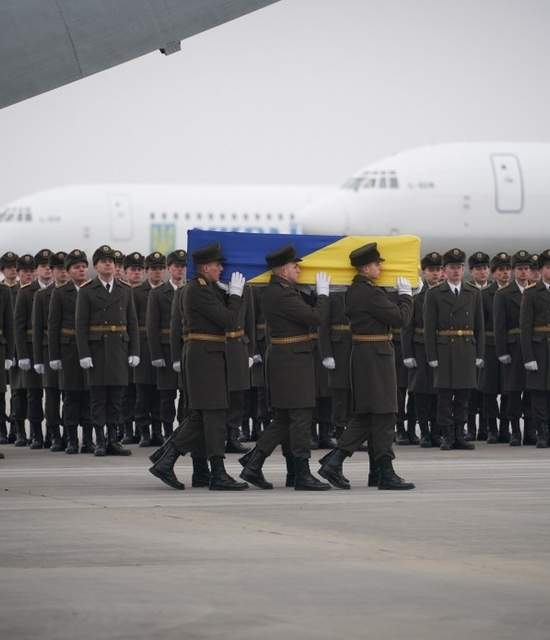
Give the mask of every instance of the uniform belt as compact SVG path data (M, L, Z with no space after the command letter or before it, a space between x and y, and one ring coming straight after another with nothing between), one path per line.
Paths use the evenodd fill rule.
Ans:
M395 335L400 335L401 333L401 328L392 328L392 334Z
M543 325L541 326L535 326L534 328L534 332L539 333L550 333L550 325Z
M485 335L489 337L494 337L495 335L494 331L485 331Z
M32 329L27 329L26 331L26 335L28 336L32 336Z
M334 324L336 325L331 325L330 329L334 331L351 331L351 329L350 325L344 324Z
M164 328L162 329L161 330L161 335L170 335L170 328Z
M266 323L259 323L261 324L256 324L256 330L266 330L267 326Z
M146 333L146 329L147 330L146 326L139 326L138 328L140 333Z
M317 332L313 333L310 333L309 336L311 340L317 340L319 337L319 333Z
M521 332L519 328L514 328L509 330L508 330L507 334L510 335L520 335Z
M277 337L279 338L273 337L271 339L271 343L275 345L283 345L301 343L308 342L312 340L311 334L304 335L293 336L283 337Z
M121 332L126 332L128 326L124 325L107 324L103 325L89 325L89 331L94 332L116 333Z
M352 334L352 341L357 342L385 342L393 340L393 336L392 332L387 334Z
M473 329L459 329L457 330L441 330L437 331L438 336L456 337L475 336Z
M236 339L244 336L245 334L244 330L240 329L242 330L230 331L226 332L225 337L231 339Z
M195 341L214 342L218 342L225 343L225 335L212 334L202 333L196 333L190 332L184 336L184 341Z
M415 328L414 331L416 335L424 335L424 328Z
M61 330L61 334L65 336L74 336L76 335L76 331L74 329L66 328L62 328Z

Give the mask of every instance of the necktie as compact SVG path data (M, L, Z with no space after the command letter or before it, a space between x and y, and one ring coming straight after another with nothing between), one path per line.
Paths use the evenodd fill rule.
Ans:
M455 288L454 291L454 295L457 296L459 295L459 291L458 288Z
M111 287L111 283L108 283L104 286L106 286L107 293L110 293Z

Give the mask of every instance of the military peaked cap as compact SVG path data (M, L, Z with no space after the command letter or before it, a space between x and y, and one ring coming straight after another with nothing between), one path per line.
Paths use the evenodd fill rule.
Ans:
M490 268L493 273L497 268L504 267L511 268L511 262L512 258L508 253L504 252L500 252L493 257L490 262Z
M88 267L88 260L86 254L82 251L78 249L74 249L65 257L65 268L68 269L72 266L79 263L84 262Z
M124 257L123 264L124 268L133 267L144 268L145 258L141 253L137 252L132 252Z
M174 251L167 255L166 262L167 266L174 264L181 264L185 266L187 262L187 253L184 249L179 249Z
M193 261L196 265L205 264L212 262L224 262L225 260L222 253L222 249L220 243L213 243L193 251L192 256Z
M468 266L470 270L475 267L484 266L489 266L490 262L490 258L489 255L481 251L478 251L468 257Z
M36 266L41 265L49 265L49 260L52 254L51 250L47 249L43 249L37 253L34 258L34 263L35 261Z
M512 267L515 267L521 264L525 265L529 265L531 262L531 255L527 251L522 249L513 254L512 259Z
M115 260L115 255L114 257L115 252L110 246L106 245L102 245L101 247L97 248L94 252L92 260L94 265L100 260L104 260L108 259Z
M427 254L422 258L421 263L421 268L425 269L429 267L442 267L443 260L442 255L436 252L432 252Z
M466 260L466 254L460 248L454 248L447 251L443 256L443 266L450 264L464 264Z
M35 261L32 255L28 254L25 254L19 257L18 256L16 263L16 267L18 270L22 269L26 269L35 270Z
M547 249L538 255L538 268L550 263L550 249Z
M349 259L352 266L357 267L363 266L371 263L384 261L379 252L377 247L377 243L373 242L362 246L352 251L349 255Z
M18 257L14 252L9 251L5 253L0 257L0 270L8 267L12 267L16 266L17 261Z
M267 266L272 269L278 267L291 263L301 262L302 258L297 255L295 247L291 244L287 244L274 251L271 252L265 256Z
M166 257L160 252L156 251L148 255L145 259L145 269L154 268L166 268Z
M65 268L65 260L67 255L66 252L60 251L61 252L52 253L49 259L48 265L52 268Z

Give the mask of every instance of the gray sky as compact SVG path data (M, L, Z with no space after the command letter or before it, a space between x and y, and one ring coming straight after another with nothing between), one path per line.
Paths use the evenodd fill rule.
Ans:
M197 183L314 183L337 184L364 164L405 148L438 142L492 140L523 141L550 141L550 123L548 71L550 11L549 0L315 0L286 0L183 42L181 52L167 58L158 52L0 111L0 204L36 190L64 184L106 181Z

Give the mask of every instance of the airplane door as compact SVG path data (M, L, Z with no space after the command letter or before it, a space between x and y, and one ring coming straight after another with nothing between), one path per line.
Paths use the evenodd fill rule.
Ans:
M501 213L520 213L523 208L523 182L521 168L518 157L510 154L493 154L491 158L495 183L495 206L497 211Z
M130 197L124 194L110 194L111 225L111 240L130 240L133 235L133 222L132 209Z

